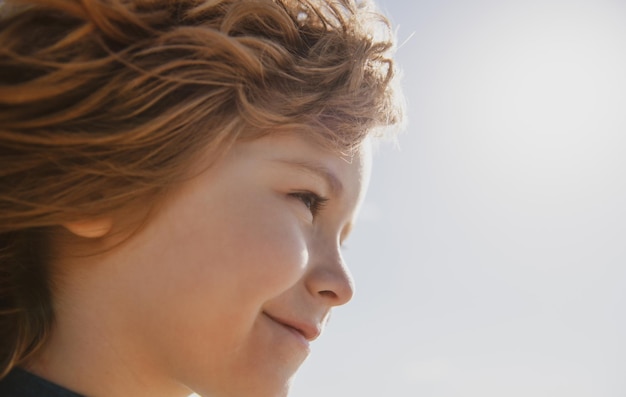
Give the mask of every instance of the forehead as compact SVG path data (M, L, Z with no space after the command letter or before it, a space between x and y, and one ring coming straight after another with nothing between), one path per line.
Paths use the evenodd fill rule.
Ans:
M349 153L342 153L337 150L333 150L321 145L314 139L310 139L299 134L273 134L237 145L233 148L236 155L249 158L251 160L260 160L299 169L304 172L319 174L329 179L335 190L341 190L344 184L358 175L368 175L371 167L371 154L372 150L370 140L366 139Z

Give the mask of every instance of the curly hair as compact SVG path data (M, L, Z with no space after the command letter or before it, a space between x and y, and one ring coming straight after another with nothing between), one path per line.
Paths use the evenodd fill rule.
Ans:
M306 134L324 146L343 153L352 151L373 130L399 123L403 115L394 86L393 41L387 20L364 0L13 0L0 4L0 378L35 353L45 340L54 319L51 283L46 264L50 256L49 241L54 226L71 220L100 215L140 202L145 205L185 176L192 159L208 152L217 155L237 141L279 132Z

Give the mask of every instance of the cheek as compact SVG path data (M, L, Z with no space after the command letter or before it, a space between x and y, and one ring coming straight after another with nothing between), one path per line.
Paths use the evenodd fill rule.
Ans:
M163 355L163 361L190 370L186 365L217 371L249 335L264 305L269 301L300 282L305 271L308 257L304 224L278 200L270 197L265 200L256 200L238 204L234 202L212 211L202 210L195 202L175 212L162 214L146 231L134 247L130 245L128 253L134 258L119 269L125 284L125 298L120 297L132 332L142 335L141 342ZM181 341L179 335L186 335Z
M278 198L268 196L264 199L249 200L244 202L234 200L223 200L224 205L197 210L201 203L192 203L183 210L165 218L160 228L161 234L151 239L153 260L151 266L155 276L164 275L165 288L172 290L171 295L195 291L204 296L205 304L218 299L222 301L227 299L234 304L245 305L261 305L264 299L270 299L294 285L302 276L308 259L303 224Z
M305 268L308 259L305 238L301 224L298 219L284 209L271 205L272 199L268 205L258 202L222 217L216 223L218 229L213 236L215 245L212 255L216 266L215 270L229 278L242 287L241 293L244 297L249 292L269 293L272 297L287 289L299 280Z

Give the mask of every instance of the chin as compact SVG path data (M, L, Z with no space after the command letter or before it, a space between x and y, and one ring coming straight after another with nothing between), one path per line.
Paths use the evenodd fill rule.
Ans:
M260 387L250 391L250 393L243 396L237 396L233 395L233 397L288 397L292 382L293 375L289 380L281 384L271 385L263 385L266 387Z

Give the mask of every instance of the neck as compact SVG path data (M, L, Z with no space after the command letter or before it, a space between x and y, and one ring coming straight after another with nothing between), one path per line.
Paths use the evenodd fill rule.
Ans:
M90 396L108 396L161 397L188 396L192 391L167 376L153 363L160 362L147 354L142 342L127 319L120 317L119 305L124 303L124 298L119 297L111 283L105 281L114 279L110 277L111 264L98 263L95 257L74 259L81 261L89 260L89 264L67 263L65 269L74 270L76 265L89 267L89 272L78 272L68 271L63 277L63 281L54 293L55 321L50 335L40 352L23 367L30 372L77 393Z

